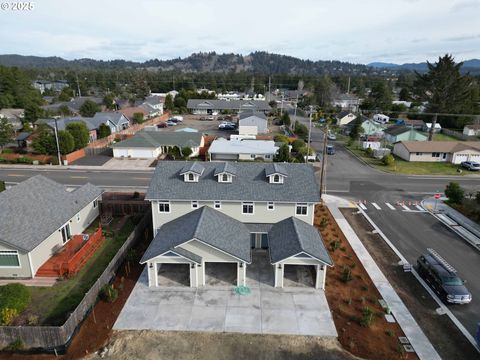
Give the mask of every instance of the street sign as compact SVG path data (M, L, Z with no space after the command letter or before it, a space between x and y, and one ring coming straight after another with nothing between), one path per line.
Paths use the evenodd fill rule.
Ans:
M435 193L434 196L435 199L440 199L441 195L440 193Z

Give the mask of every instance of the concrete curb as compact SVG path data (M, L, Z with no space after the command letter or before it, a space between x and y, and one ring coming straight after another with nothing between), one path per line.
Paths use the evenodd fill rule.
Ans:
M420 283L435 301L439 306L442 310L462 333L478 352L480 353L480 347L477 343L475 339L461 323L449 309L438 297L435 293L426 283L412 266L411 272ZM359 210L368 222L373 226L376 231L382 238L390 248L391 248L404 264L408 264L407 260L379 228L372 220L362 209L358 207ZM422 204L423 207L423 201Z
M440 360L441 358L437 352L402 301L360 240L340 211L339 206L343 203L347 203L346 201L335 196L329 195L326 200L327 207L330 209L341 230L344 234L372 280L382 297L386 302L419 358L422 360Z

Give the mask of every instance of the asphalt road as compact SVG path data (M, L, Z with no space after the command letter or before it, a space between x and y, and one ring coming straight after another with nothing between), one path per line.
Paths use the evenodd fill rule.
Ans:
M426 252L426 248L433 248L457 270L460 277L468 282L465 284L474 297L469 305L450 305L450 309L464 325L473 336L476 332L477 324L480 320L480 282L478 276L480 272L480 252L476 251L462 239L428 213L410 212L399 210L392 210L378 203L383 208L379 211L367 203L367 214L411 264L415 264L418 257Z

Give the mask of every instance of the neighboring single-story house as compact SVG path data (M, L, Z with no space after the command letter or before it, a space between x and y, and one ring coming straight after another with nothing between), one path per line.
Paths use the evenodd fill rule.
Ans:
M178 132L148 131L139 131L132 137L126 140L116 143L112 145L114 158L150 158L155 159L163 153L167 153L170 148L175 147L181 148L186 147L190 147L192 151L191 157L199 156L200 148L204 147L204 139L202 133Z
M361 102L359 98L355 95L351 94L339 94L332 102L333 106L337 106L344 110L348 110L349 111L354 112L358 111L359 106Z
M131 124L129 119L120 112L117 111L113 112L97 112L92 119L94 122L114 124L114 127L111 127L112 134L113 133L119 132L128 128Z
M134 115L135 113L139 113L143 114L144 118L148 118L149 116L149 110L148 112L145 108L138 106L136 107L127 107L119 110L120 114L121 113L130 120L131 123L133 123Z
M187 107L193 114L202 115L211 114L215 112L229 111L236 112L247 111L251 111L266 112L271 110L271 108L266 100L240 100L196 99L189 99L187 103Z
M17 147L22 148L30 147L33 141L32 134L31 132L20 132L15 139L15 140L17 143Z
M387 142L393 144L399 141L424 141L428 140L428 136L408 126L402 125L394 125L384 130L384 137Z
M59 102L52 104L41 106L42 109L51 111L58 112L62 106L66 106L73 115L80 115L80 109L84 102L88 100L95 102L99 107L104 108L103 103L103 97L85 96L80 97L74 97L69 101L63 102Z
M252 135L263 134L268 132L268 123L265 115L256 113L254 115L250 112L242 113L244 112L240 113L240 118L238 123L238 127L239 135Z
M55 126L57 126L58 131L62 131L66 130L68 124L77 123L84 123L89 131L89 142L97 141L98 135L98 129L102 123L99 119L95 120L92 118L79 117L74 117L62 118L56 119L56 125L55 123L55 119L38 119L35 123L36 125L45 124L53 130L55 129ZM116 125L107 120L104 124L108 126L112 129L114 129Z
M354 121L354 120L358 117L351 112L347 111L342 111L336 115L336 124L340 126L343 126L348 124Z
M467 136L480 136L480 124L472 124L470 125L465 125L463 130L463 134Z
M480 162L480 142L468 141L464 142L458 141L401 141L394 145L393 153L397 156L407 161L432 162L449 162L453 164L459 164L464 161L473 161Z
M361 125L361 129L360 133L363 135L370 136L374 136L383 137L385 128L384 126L370 119L367 118L362 121Z
M439 122L435 123L434 133L440 133L442 128L440 124L438 123ZM431 132L430 131L432 124L433 123L425 123L425 125L423 129L423 131L427 132Z
M230 160L234 161L241 160L250 160L261 159L267 161L272 161L279 148L275 144L274 140L227 140L223 138L220 138L213 141L208 150L210 161L223 161Z
M15 131L21 130L23 126L24 113L24 109L5 108L0 110L0 119L7 119L7 120L13 127Z
M246 276L247 268L252 262L251 251L268 251L269 270L275 275L274 287L283 287L284 267L310 267L314 276L314 288L324 289L326 268L333 264L319 232L313 225L314 206L321 199L313 167L307 164L291 164L240 162L217 162L163 161L158 163L145 198L151 202L153 228L155 236L141 260L148 270L149 287L160 287L158 279L161 269L165 265L177 274L181 272L190 278L189 287L205 286L206 272L221 263L223 271L231 272L237 286L249 286Z
M34 278L38 270L45 262L68 242L73 235L82 233L99 215L98 201L102 193L102 190L88 183L70 192L62 185L41 175L37 175L0 193L0 278Z
M424 127L425 127L425 123L423 120L413 119L396 119L395 125L404 125L412 128L416 130L423 131Z

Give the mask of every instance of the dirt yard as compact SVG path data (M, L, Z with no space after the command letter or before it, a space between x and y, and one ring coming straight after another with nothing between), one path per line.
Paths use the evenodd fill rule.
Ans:
M402 267L398 265L400 260L378 234L371 234L373 228L363 216L355 213L357 209L343 209L343 214L375 261L410 311L438 352L443 359L480 359L479 355L446 315L438 315L435 310L438 306L412 274L404 272Z
M339 336L339 340L342 346L353 354L360 357L373 360L398 359L419 359L415 353L407 353L401 345L398 336L405 336L398 323L389 323L384 319L385 311L378 302L381 296L348 242L326 207L318 205L315 210L314 224L320 231L334 263L334 267L327 270L326 287L326 295Z
M227 360L251 360L255 359L270 360L320 359L329 360L350 360L359 359L344 351L335 340L327 340L315 337L297 336L283 336L248 334L190 332L123 331L125 332L115 332L108 346L108 350L104 359L127 360L127 359L196 360L218 359ZM98 359L99 355L91 355L88 359Z

